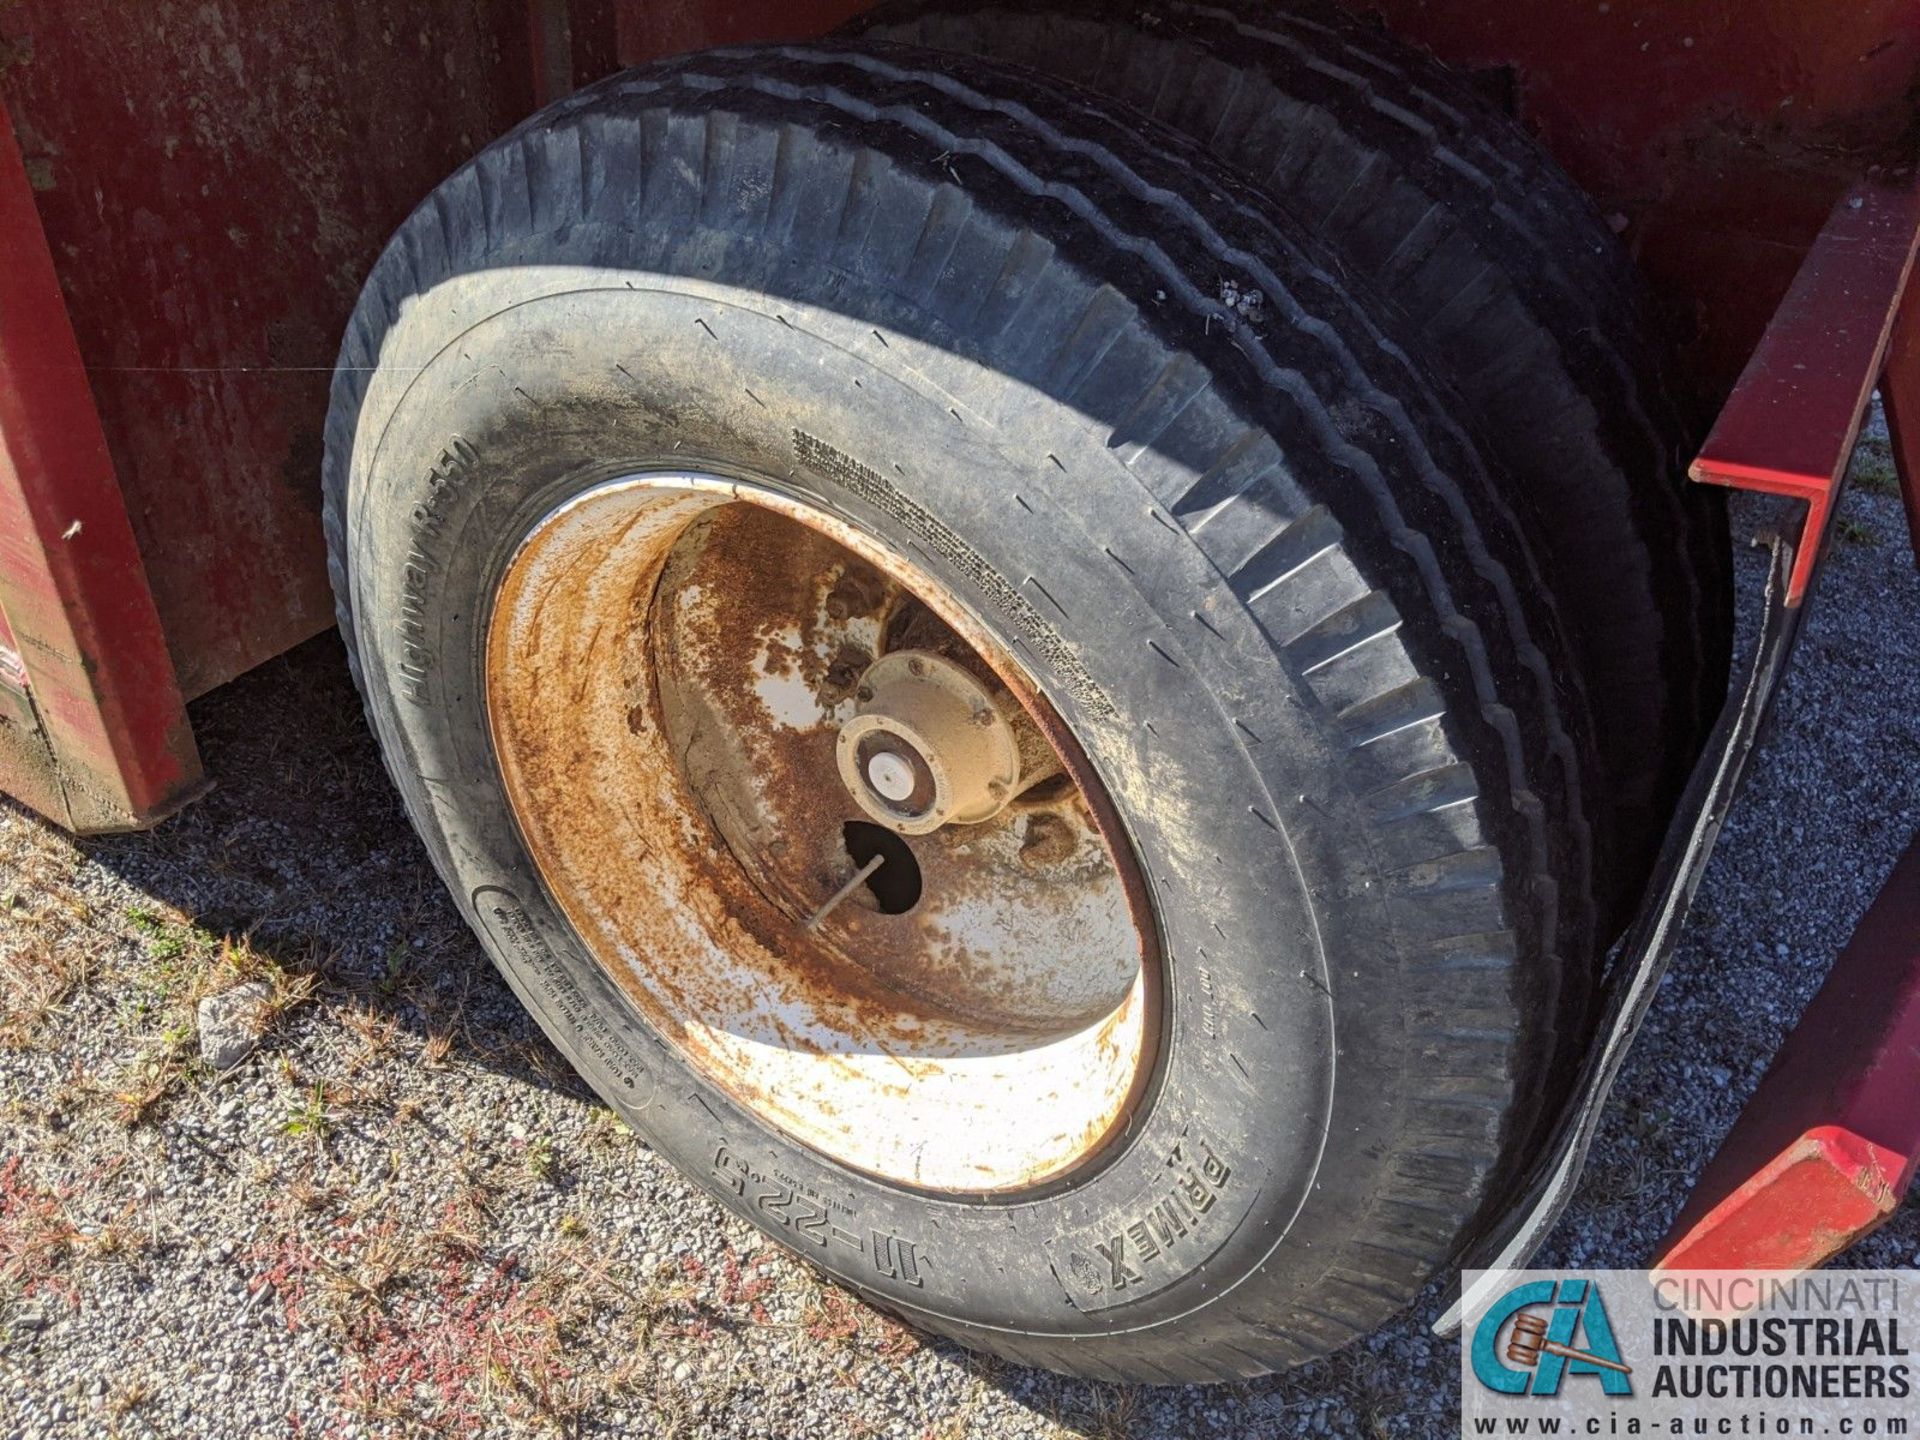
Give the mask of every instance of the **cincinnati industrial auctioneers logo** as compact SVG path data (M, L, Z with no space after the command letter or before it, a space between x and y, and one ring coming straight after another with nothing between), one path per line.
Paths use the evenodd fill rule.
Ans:
M1487 1310L1472 1333L1471 1370L1482 1386L1501 1395L1555 1397L1569 1378L1592 1377L1608 1397L1632 1397L1631 1368L1623 1359L1597 1282L1582 1278L1532 1281L1512 1288Z

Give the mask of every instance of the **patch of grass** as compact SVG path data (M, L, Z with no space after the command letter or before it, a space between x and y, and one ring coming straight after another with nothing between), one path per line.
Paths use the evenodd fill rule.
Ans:
M370 1004L362 1002L338 1008L333 1013L360 1042L360 1051L351 1062L355 1069L380 1062L388 1056L399 1033L398 1019L390 1013L383 1013Z
M123 938L117 926L103 925L76 883L80 856L61 836L21 826L0 833L0 875L4 875L5 893L0 898L0 1045L22 1050L44 1044L47 1022L63 1011L70 1000L96 978Z
M1868 493L1885 496L1898 495L1900 488L1899 479L1890 442L1878 436L1868 435L1860 441L1853 456L1851 484Z
M106 1258L136 1259L156 1249L150 1230L123 1218L108 1221L100 1226L91 1236L91 1249L93 1254Z
M1835 530L1836 542L1843 546L1862 548L1876 547L1883 543L1883 537L1877 529L1867 522L1851 516L1839 518Z
M1881 496L1899 496L1900 484L1897 472L1892 463L1857 462L1852 482L1855 487L1866 493Z
M291 975L259 957L244 940L218 939L195 927L168 922L148 911L129 910L129 924L143 935L147 963L132 976L118 1007L122 1027L145 1036L135 1057L108 1087L117 1108L116 1121L128 1129L150 1122L178 1088L211 1079L197 1048L198 1001L247 980L262 979L269 988L256 1022L263 1032L287 1011L311 996L315 982L310 975Z
M817 1343L833 1348L844 1348L860 1337L860 1307L846 1292L810 1277L812 1291L802 1309L802 1325L808 1337Z
M597 1106L585 1118L579 1142L583 1153L590 1154L618 1147L637 1138L634 1133L617 1114L603 1106Z
M323 1080L315 1080L303 1093L300 1100L291 1108L282 1126L283 1131L289 1135L323 1144L333 1130L337 1116L328 1084Z
M0 1166L0 1296L26 1297L49 1292L67 1294L64 1272L66 1261L83 1238L69 1216L70 1188L56 1189L39 1184L26 1173L21 1156L13 1156Z
M659 1336L678 1336L687 1333L687 1319L697 1314L700 1288L682 1266L669 1262L658 1266L645 1278L638 1291L634 1306L639 1347L646 1350Z
M560 1165L553 1142L549 1137L541 1136L529 1141L525 1149L524 1161L527 1172L535 1181L547 1184L553 1183L560 1173Z
M320 966L311 963L296 971L260 954L246 938L226 937L219 942L216 965L196 991L194 1000L247 983L263 983L268 991L260 1003L255 1022L262 1036L278 1025L288 1013L312 1000L320 988Z
M1131 1387L1102 1385L1091 1388L1084 1409L1070 1418L1076 1432L1087 1440L1128 1440L1135 1434L1139 1405L1138 1392Z
M382 995L390 998L398 994L405 987L414 968L412 949L403 938L390 947L383 961L380 977L376 982L376 987Z
M53 946L0 951L0 1042L16 1047L27 1043L50 1016L85 982L91 954L84 946Z
M613 1354L599 1353L591 1344L608 1300L628 1287L612 1261L583 1245L567 1244L542 1264L517 1254L488 1255L451 1205L434 1227L409 1224L401 1217L345 1214L326 1224L290 1205L278 1213L278 1234L247 1252L251 1292L272 1291L292 1328L316 1330L340 1352L343 1363L336 1400L367 1421L413 1433L455 1434L491 1431L502 1417L565 1434L615 1396L638 1394L652 1361L644 1353L623 1347Z
M109 1091L116 1107L115 1120L122 1127L130 1130L151 1121L175 1088L205 1069L198 1055L191 1021L165 1026L122 1072Z
M170 923L157 911L146 907L136 906L126 909L125 916L128 926L139 934L154 936L166 933Z
M745 1309L753 1323L764 1326L772 1323L764 1303L765 1298L775 1289L775 1280L769 1272L778 1260L771 1250L758 1250L743 1261L730 1243L724 1250L720 1268L719 1303L729 1309Z
M297 1211L306 1215L318 1215L331 1212L340 1204L343 1192L335 1186L315 1184L309 1176L303 1173L295 1176L285 1184L284 1192L288 1200Z
M114 1119L129 1129L153 1121L178 1088L215 1079L200 1058L197 1045L199 1001L243 983L260 982L267 988L253 1021L261 1035L272 1029L288 1012L312 999L319 983L314 972L293 972L258 952L245 937L217 937L184 919L136 906L125 912L126 925L141 939L141 961L114 974L116 1023L137 1042L137 1054L106 1087L117 1109Z
M970 1386L958 1406L941 1416L927 1418L920 1431L918 1440L968 1440L978 1432L981 1403L981 1387L976 1383Z
M1628 1151L1610 1153L1588 1168L1582 1182L1593 1203L1602 1207L1626 1207L1639 1204L1647 1193L1649 1180L1649 1162L1643 1151L1637 1146Z
M925 1348L922 1337L905 1325L865 1305L835 1285L807 1269L793 1271L793 1282L799 1292L800 1326L809 1339L854 1363L848 1373L857 1374L865 1362L899 1363Z
M171 979L178 974L173 962L188 958L198 958L220 948L221 940L197 925L183 913L135 905L124 912L127 928L141 940L142 949L164 975Z
M454 1042L454 1032L450 1029L434 1028L429 1031L422 1048L423 1063L429 1068L437 1069L445 1066Z
M152 1399L155 1392L151 1383L143 1379L130 1379L114 1386L107 1399L105 1410L114 1418L124 1418L144 1406Z

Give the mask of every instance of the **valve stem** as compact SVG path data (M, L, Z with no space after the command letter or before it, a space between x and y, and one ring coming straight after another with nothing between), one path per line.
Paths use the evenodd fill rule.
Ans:
M877 853L834 893L807 921L804 928L808 931L816 930L829 914L885 863L885 856Z

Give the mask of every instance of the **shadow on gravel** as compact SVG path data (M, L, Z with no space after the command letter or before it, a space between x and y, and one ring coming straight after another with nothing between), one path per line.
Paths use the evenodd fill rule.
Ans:
M240 939L288 974L315 976L321 1000L363 1007L423 1041L432 1057L477 1063L531 1084L593 1099L500 978L446 893L400 807L365 721L338 638L331 630L195 702L189 711L206 771L216 784L209 794L151 832L81 841L86 856L212 936Z

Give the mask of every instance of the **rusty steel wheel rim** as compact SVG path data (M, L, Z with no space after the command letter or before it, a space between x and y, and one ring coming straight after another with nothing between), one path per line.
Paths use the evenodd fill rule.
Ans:
M678 471L625 477L596 486L545 516L518 547L496 592L485 654L487 717L510 808L548 889L594 957L649 1021L701 1074L769 1125L840 1163L895 1183L941 1192L997 1196L1054 1181L1093 1161L1123 1131L1150 1068L1158 1010L1153 922L1129 847L1091 765L1027 673L947 591L875 539L773 487Z

